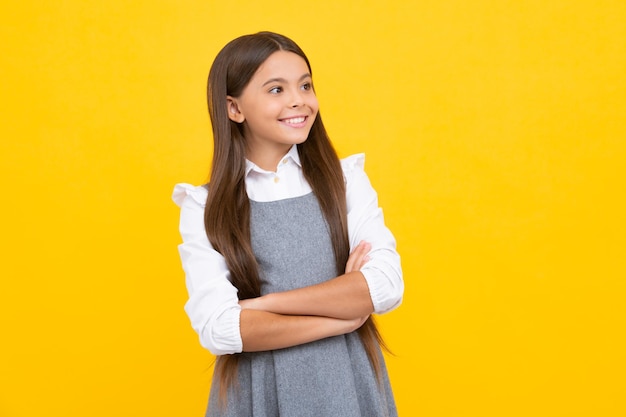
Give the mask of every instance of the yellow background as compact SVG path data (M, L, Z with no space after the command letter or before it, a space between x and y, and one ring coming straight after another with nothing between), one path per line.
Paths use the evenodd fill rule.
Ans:
M0 416L203 416L211 372L211 356L201 348L182 310L187 294L176 248L178 210L169 198L175 182L203 183L208 172L211 144L204 92L206 75L214 56L227 41L239 35L266 29L285 33L297 41L310 56L324 120L341 156L365 151L367 169L403 256L406 290L403 307L378 321L396 355L387 360L401 416L626 416L625 350L626 204L626 7L624 1L345 1L288 2L228 1L16 1L2 2L0 13L0 176L2 255L0 270Z

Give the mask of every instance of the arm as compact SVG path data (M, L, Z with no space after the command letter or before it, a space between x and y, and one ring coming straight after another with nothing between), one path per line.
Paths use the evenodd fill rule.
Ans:
M347 320L360 318L373 313L374 309L367 284L363 275L359 270L369 259L366 255L371 248L369 243L361 242L350 255L346 267L346 273L340 276L319 284L283 292L268 294L257 298L239 301L243 309L253 309L282 314L324 316Z
M371 243L371 249L367 256L371 259L360 268L368 287L375 314L381 314L386 313L396 308L401 304L404 288L400 258L396 248L396 242L394 236L385 224L383 212L378 203L378 197L364 170L364 155L355 155L342 161L346 178L346 194L350 243L351 247L355 247L359 242L364 241Z
M404 286L399 256L396 250L395 239L385 224L382 212L378 205L377 195L363 169L363 157L355 156L342 161L346 182L349 234L352 253L346 267L346 273L323 283L312 286L284 292L271 294L242 302L242 307L246 309L251 308L284 314L318 315L346 319L356 318L371 313L383 313L393 310L401 303ZM362 244L363 240L370 244Z
M345 320L324 317L283 315L251 310L241 311L236 288L230 283L228 269L222 256L213 249L205 234L203 216L206 191L200 187L181 185L175 189L174 199L181 208L180 232L184 242L178 247L186 277L186 283L189 296L185 309L193 327L199 335L201 345L216 355L230 354L245 351L254 351L283 348L353 331L360 327L367 317L362 317ZM357 260L353 256L353 264Z
M201 345L215 355L238 353L242 351L242 343L239 331L240 312L241 308L238 303L237 289L232 285L229 279L230 275L224 259L212 246L207 238L204 227L204 210L207 193L207 189L179 183L174 190L173 199L180 208L180 217L179 230L183 241L178 248L185 275L185 281L189 297L185 305L185 310L193 328L198 335Z
M364 279L357 270L368 260L367 253L371 247L368 243L361 242L351 254L346 265L346 274L322 284L286 292L278 293L278 297L272 297L272 294L252 299L243 300L238 303L242 306L240 326L244 351L268 350L288 347L354 331L360 328L373 310ZM336 299L336 315L326 316L334 312L327 309L316 309L320 299L330 294ZM345 302L340 301L343 294L350 300L350 307L345 309ZM355 287L361 287L360 293L355 296L346 290L354 291ZM297 311L308 311L310 315L298 315ZM360 316L352 317L357 310L364 313Z
M368 316L358 318L350 320L345 320L327 317L315 316L283 315L259 310L245 309L241 311L240 331L243 342L243 351L258 351L271 350L289 347L351 332L359 328L364 323Z

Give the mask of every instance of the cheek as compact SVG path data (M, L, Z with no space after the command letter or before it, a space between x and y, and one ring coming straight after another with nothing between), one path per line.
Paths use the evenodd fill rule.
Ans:
M280 115L284 108L284 104L275 100L273 101L268 101L261 104L257 109L259 113L264 115L264 117L270 118L274 118Z
M317 113L319 109L319 106L317 98L314 96L309 100L308 104L309 106L313 111L315 113Z

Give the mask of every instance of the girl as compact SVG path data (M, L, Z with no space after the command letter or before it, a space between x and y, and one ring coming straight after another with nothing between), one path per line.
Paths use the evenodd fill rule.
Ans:
M189 295L185 308L203 346L218 356L206 416L313 416L318 417L393 416L397 414L381 350L381 340L370 314L388 312L400 304L403 291L402 273L393 235L385 226L376 196L363 169L364 155L356 155L340 161L332 147L318 111L309 62L302 50L290 39L275 33L263 32L234 39L219 52L209 73L208 102L214 138L214 151L210 184L198 187L178 183L172 197L181 208L180 231L184 242L179 247Z

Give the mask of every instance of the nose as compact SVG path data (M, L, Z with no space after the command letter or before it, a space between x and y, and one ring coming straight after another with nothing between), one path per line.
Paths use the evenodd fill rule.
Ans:
M295 89L292 93L290 97L290 107L295 108L302 106L304 104L304 100L301 92L300 89Z

